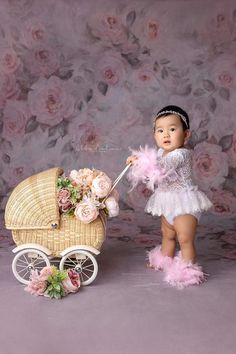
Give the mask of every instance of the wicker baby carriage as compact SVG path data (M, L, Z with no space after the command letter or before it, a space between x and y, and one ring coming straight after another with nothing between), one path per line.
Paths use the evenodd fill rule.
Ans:
M106 227L106 215L101 211L96 220L88 224L84 224L74 216L60 215L57 200L57 179L59 175L63 174L63 170L59 168L53 168L32 176L24 180L15 188L10 196L6 206L5 215L5 220L6 228L12 231L13 238L17 246L13 251L16 255L13 260L12 265L12 271L16 278L23 284L28 284L30 280L31 271L36 269L40 270L46 266L50 266L50 259L60 258L59 269L61 270L71 268L80 274L81 281L83 285L87 285L93 282L97 275L98 271L98 267L96 259L94 255L98 255L105 239ZM129 166L127 166L118 177L113 184L112 190L125 173Z

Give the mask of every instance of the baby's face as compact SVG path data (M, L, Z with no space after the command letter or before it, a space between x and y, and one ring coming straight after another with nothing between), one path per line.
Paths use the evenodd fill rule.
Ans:
M189 130L184 131L182 123L180 117L171 113L169 116L163 117L157 119L155 125L155 131L154 135L156 143L160 148L164 149L167 153L179 148L183 147L186 140L190 134Z

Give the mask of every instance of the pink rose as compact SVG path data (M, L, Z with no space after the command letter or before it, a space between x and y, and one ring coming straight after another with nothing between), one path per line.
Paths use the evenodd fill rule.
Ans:
M29 51L27 52L28 54L25 59L30 72L34 75L37 76L42 76L40 75L47 77L56 72L56 71L59 67L60 63L59 62L59 58L55 50L55 49L48 47L44 45L43 47L42 45L33 48Z
M117 116L121 117L125 117L125 119L120 120L120 128L124 130L127 130L128 128L140 125L141 126L144 120L142 115L140 111L135 107L131 99L130 101L126 95L126 100L122 100L120 105L117 108Z
M156 51L157 42L159 39L161 34L166 33L167 31L168 25L167 23L163 23L163 16L159 15L157 18L157 16L153 17L153 11L145 11L145 13L140 20L141 21L135 21L132 27L132 31L139 40L140 44L150 49L151 48ZM162 27L162 31L160 31L161 26ZM162 20L162 25L161 22L161 18Z
M225 178L228 174L228 158L226 153L222 151L222 147L218 145L205 142L199 144L194 147L193 156L193 174L197 181L203 189L207 190L212 187L218 187L224 182Z
M153 40L157 38L159 33L159 23L158 21L153 19L149 19L145 24L145 28L144 32L147 38L151 40Z
M5 170L3 174L4 178L7 182L9 186L10 187L14 187L23 180L31 175L35 172L32 167L24 164L19 164L21 163L15 164L13 163L12 167L11 167Z
M67 202L70 197L71 193L70 193L69 189L64 187L65 188L61 188L58 192L58 199L59 203L65 204L63 203Z
M105 174L103 173L101 173L93 180L91 188L92 192L99 198L103 198L107 196L112 186L112 182L110 178Z
M97 66L99 73L99 80L103 81L110 85L115 85L119 83L124 79L126 78L126 64L122 59L120 56L116 55L113 53L107 53L105 56L103 55L100 61L99 60Z
M146 62L148 63L143 63L143 65L139 68L138 69L133 71L133 78L134 86L138 88L140 87L141 89L144 87L151 88L155 88L159 87L159 84L157 80L157 74L154 70L153 67L153 63L152 63Z
M67 202L66 200L66 202L62 204L61 202L60 207L61 212L65 213L70 209L74 206L73 205L69 199Z
M70 177L73 182L75 182L75 184L83 186L91 186L93 178L94 178L94 171L91 170L87 168L83 168L85 169L80 169L79 171L73 170L70 172Z
M58 203L59 207L62 212L67 212L69 209L73 207L73 205L70 199L71 194L68 188L61 188L58 192L58 197L57 195Z
M0 71L0 109L4 107L7 99L12 98L18 93L19 89L17 82L16 84L16 79L14 75L12 74L7 74Z
M225 55L223 54L220 61L219 60L215 60L211 69L213 71L212 75L213 75L214 80L218 86L228 88L232 88L236 86L236 74L235 76L236 61L235 57L232 55Z
M80 283L80 278L78 273L72 269L71 269L68 271L68 275L73 285L77 287L78 288L80 287L81 281Z
M233 137L233 142L231 148L227 151L228 159L229 157L229 162L230 166L234 167L235 169L236 165L236 134L234 134Z
M149 197L150 197L152 193L145 185L141 184L139 184L134 190L128 193L127 197L127 201L128 205L135 209L144 209L145 206Z
M51 266L47 266L45 267L40 271L40 275L39 276L42 281L47 281L48 277L52 275L53 273L53 268Z
M39 275L37 270L32 270L30 278L31 278L30 282L24 290L28 292L33 295L43 295L45 290L46 290L47 284L47 282L43 280L41 280L40 275Z
M9 74L13 73L17 70L21 63L21 62L16 53L12 48L6 47L2 47L4 48L0 48L0 67L2 72Z
M69 276L67 278L62 281L63 288L66 294L70 293L74 293L78 291L78 287L74 285L73 284Z
M235 217L236 213L236 199L232 193L228 191L224 190L213 190L211 194L209 196L214 206L210 209L212 213L223 217Z
M211 18L207 18L207 22L206 25L202 24L200 28L199 29L199 35L202 31L202 38L199 38L203 41L207 41L208 42L210 46L214 47L217 45L222 45L222 43L230 41L233 37L233 33L232 29L233 23L228 15L228 14L221 13L217 13L213 10L213 16L215 16Z
M30 117L31 115L27 104L23 101L7 101L4 111L3 128L2 136L7 140L12 141L18 138L22 138L24 136L26 123Z
M37 116L37 121L41 123L53 126L59 123L64 119L70 118L74 111L74 98L70 94L67 87L67 83L54 76L53 76L48 80L44 78L40 78L32 87L32 91L29 92L29 104L33 115Z
M42 23L36 18L31 18L25 22L21 31L21 42L28 47L31 47L43 42L45 42L45 39L47 39L47 31L43 23Z
M123 25L122 26L121 18L118 16L111 14L95 14L89 19L88 23L91 33L94 37L98 38L105 42L109 42L115 45L118 45L126 42L127 40L127 34Z
M75 216L82 222L86 224L91 222L95 220L98 216L99 214L96 205L95 205L87 200L86 202L81 202L77 204L75 211Z
M72 141L73 144L77 152L78 151L83 151L83 150L92 152L97 151L101 142L100 127L96 127L89 117L86 121L82 120L83 121L77 120L73 122L72 123L69 128L69 132L71 133Z
M116 217L119 213L119 206L117 202L114 198L110 196L110 197L107 198L105 202L105 205L108 211L109 217Z

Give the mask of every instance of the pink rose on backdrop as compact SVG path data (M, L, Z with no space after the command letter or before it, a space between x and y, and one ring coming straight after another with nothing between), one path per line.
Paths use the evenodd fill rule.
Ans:
M0 70L5 73L7 74L11 74L15 72L19 67L21 64L21 62L15 51L10 47L1 47L0 50Z
M45 25L37 18L31 18L25 22L22 27L20 39L23 44L28 47L32 47L36 45L40 44L44 42L48 39L48 31Z
M135 209L144 209L145 206L149 197L151 196L152 192L148 189L147 189L145 185L141 184L139 184L135 189L127 194L127 200L128 205Z
M234 134L233 137L233 141L232 145L229 150L226 151L228 152L226 152L228 156L229 160L229 165L235 168L236 166L236 134Z
M47 77L56 72L60 65L59 57L57 52L56 52L55 48L53 48L48 45L40 45L29 50L25 58L26 63L27 67L32 75L37 76L43 76Z
M236 85L236 77L235 73L236 67L236 59L234 56L230 55L223 55L219 58L216 58L215 63L212 68L213 72L213 76L214 80L217 85L218 86L228 88L235 87Z
M4 170L3 174L3 178L6 180L9 187L14 187L23 180L33 174L34 172L33 168L24 164L19 163L11 166Z
M153 67L153 63L143 63L143 65L139 68L135 70L133 70L132 75L132 81L135 87L143 89L148 88L158 88L159 86L157 73L154 69Z
M232 193L228 191L224 190L213 190L209 195L209 197L213 204L213 207L211 208L211 212L216 215L224 217L235 217L236 213L236 199Z
M142 124L144 120L143 116L140 110L136 108L134 100L131 93L123 87L122 91L122 95L118 95L115 89L112 93L108 94L108 100L109 104L113 107L112 119L115 123L115 130L119 127L125 132L128 128L132 128ZM109 133L109 135L113 133L113 128Z
M88 21L88 26L90 30L92 35L97 38L102 40L104 42L108 42L115 45L119 45L126 42L127 40L127 34L120 17L116 15L112 14L98 14L97 12L97 14L90 17Z
M17 82L14 74L7 74L0 71L0 109L4 108L5 104L6 104L6 100L10 98L14 98L17 94L19 90Z
M103 198L107 196L112 186L112 181L107 175L102 172L92 181L91 191L99 198Z
M125 130L125 129L130 128L137 125L141 125L143 122L143 117L140 111L134 107L133 103L132 102L127 100L125 103L125 101L119 106L121 107L117 107L120 115L120 118L124 118L120 121L121 128Z
M144 33L146 37L150 40L154 40L158 39L159 33L159 29L160 25L158 20L156 19L149 19L145 22L144 27Z
M156 9L151 13L151 11L149 11L141 17L140 16L139 21L135 21L132 27L133 32L143 45L149 48L151 47L154 48L156 47L160 38L160 34L162 27L160 20L163 17L159 11L155 11ZM157 16L155 16L155 13L157 13Z
M89 116L84 117L83 115L82 117L82 121L80 117L79 117L70 124L69 129L69 135L70 133L72 143L76 151L84 151L82 150L94 152L99 149L99 147L103 140L101 133L101 128L99 125L98 127L90 120ZM86 121L83 119L87 117Z
M193 152L193 175L200 187L206 190L210 189L212 187L218 187L224 182L225 178L228 174L228 157L226 153L222 151L222 147L216 144L212 144L205 142L195 145Z
M93 221L98 217L99 213L95 204L87 199L86 201L78 203L75 210L75 216L84 223L89 223Z
M16 140L14 139L19 139L23 137L25 132L25 127L27 122L31 115L29 108L26 102L22 101L7 101L4 111L3 126L2 136L7 140L12 141Z
M216 7L216 11L213 11L213 15L210 19L208 18L206 26L204 33L205 38L208 40L211 45L219 44L230 41L230 40L234 34L233 27L234 29L234 25L231 19L231 14L229 15L228 13L224 12L218 12Z
M64 119L69 119L74 112L75 108L75 101L73 97L70 93L67 83L52 75L48 80L44 78L40 78L31 88L32 89L29 93L28 100L31 111L33 115L35 115L38 122L52 126L53 126L59 123Z
M110 85L115 85L122 82L125 79L126 75L126 63L122 59L120 55L116 55L115 53L110 53L105 55L103 55L101 59L97 64L97 68L99 72L99 78L100 80L105 82Z

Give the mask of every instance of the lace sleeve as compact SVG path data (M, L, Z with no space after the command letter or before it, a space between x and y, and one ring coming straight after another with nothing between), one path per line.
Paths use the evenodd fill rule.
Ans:
M180 166L190 162L191 160L191 151L186 149L177 149L171 153L168 157L168 165L173 168L175 169Z

